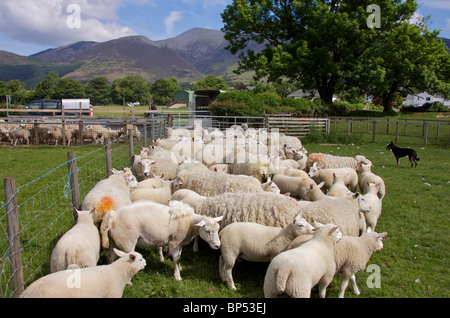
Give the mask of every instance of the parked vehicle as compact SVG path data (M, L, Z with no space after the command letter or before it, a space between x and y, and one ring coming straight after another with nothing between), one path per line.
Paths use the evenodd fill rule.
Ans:
M93 112L92 107L90 103L90 99L43 99L39 100L35 100L26 105L24 109L37 110L55 110L52 112L31 112L27 115L38 116L61 116L63 110L65 116L70 116L79 115L81 110L83 116L92 116Z

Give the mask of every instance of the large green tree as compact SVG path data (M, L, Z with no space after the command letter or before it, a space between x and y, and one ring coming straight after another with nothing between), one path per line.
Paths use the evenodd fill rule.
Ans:
M148 86L146 82L141 75L131 75L124 78L114 80L112 84L112 89L111 94L113 101L118 104L122 104L124 99L126 103L130 103L139 102L142 104L146 104L151 97Z
M267 77L272 83L283 77L296 82L300 82L304 89L317 89L321 98L330 108L330 112L335 112L332 101L333 97L337 90L352 86L356 83L367 83L371 77L381 77L379 70L372 71L367 68L370 51L374 44L380 42L382 34L391 30L398 23L410 19L417 7L415 0L304 0L234 0L222 14L225 36L229 44L227 48L234 54L240 52L240 65L238 71L256 70L256 78ZM246 49L251 41L265 45L261 53Z
M62 78L64 79L60 79L58 83L54 89L54 94L50 97L57 99L62 99L81 98L85 98L85 92L84 85L82 84L78 81L74 79L66 78Z
M89 81L85 86L86 96L90 98L91 104L96 105L106 105L110 102L111 98L110 99L111 93L111 85L106 77L96 77Z
M429 32L424 24L412 24L407 22L397 24L395 28L390 32L382 34L382 44L376 45L373 49L373 60L377 65L373 66L379 68L381 76L372 82L369 88L369 92L382 99L384 110L391 111L391 103L396 95L403 91L410 93L415 93L418 91L427 91L431 93L442 93L448 97L450 94L450 88L448 75L448 71L450 60L446 45L441 40L437 38L438 31Z
M173 100L175 92L181 89L176 79L172 78L166 79L160 78L155 81L151 86L150 90L152 94L154 99L154 103L158 105L165 105Z
M217 77L213 75L209 75L204 78L191 85L191 90L213 89L226 90L228 90L229 87L225 80L222 78Z
M48 99L52 98L55 94L55 89L57 86L60 80L60 78L59 74L55 72L52 72L47 75L43 81L38 84L36 88L34 93L34 97L37 99Z

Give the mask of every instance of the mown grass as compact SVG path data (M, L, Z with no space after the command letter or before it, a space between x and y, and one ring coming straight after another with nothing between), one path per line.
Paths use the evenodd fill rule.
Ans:
M419 297L446 298L450 296L449 248L450 244L449 233L450 226L449 215L450 163L448 159L449 149L431 146L423 147L414 147L421 159L417 168L409 168L408 158L402 158L397 168L393 154L386 151L384 143L356 145L323 145L304 142L305 146L310 153L320 152L343 156L366 155L374 164L373 171L384 179L386 184L386 196L383 201L383 210L376 231L389 233L384 240L384 249L375 253L368 263L379 265L381 288L372 288L366 283L372 279L372 272L362 272L357 275L358 284L361 292L360 298L415 298ZM263 298L263 281L268 264L242 261L236 264L233 274L238 291L231 291L220 279L218 272L218 259L221 251L214 251L201 240L198 253L192 252L192 243L184 248L181 263L184 269L181 273L183 280L178 283L173 277L173 261L166 256L163 264L159 262L156 250L139 250L147 261L147 267L133 278L133 286L125 287L124 298ZM18 185L28 182L40 176L66 160L68 150L81 154L91 152L94 147L15 147L0 147L0 177L14 176ZM339 290L339 277L335 277L328 289L327 297L336 297ZM348 286L346 297L355 297ZM317 292L314 288L312 296L317 298Z

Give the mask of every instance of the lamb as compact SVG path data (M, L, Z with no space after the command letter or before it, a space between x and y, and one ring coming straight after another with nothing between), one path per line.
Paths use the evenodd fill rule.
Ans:
M52 252L50 263L50 269L51 273L67 269L69 265L76 265L81 268L95 266L99 260L100 246L100 238L98 229L94 224L92 216L95 208L90 211L79 211L74 208L73 210L77 217L76 224L67 232L61 237Z
M112 175L106 179L100 181L88 192L83 201L81 207L82 210L90 210L96 207L93 215L94 224L99 227L105 214L110 210L117 209L121 207L132 203L130 196L130 189L138 187L139 184L129 168L123 168L123 171L119 171L115 169L112 169Z
M326 196L325 198L313 202L302 209L302 215L309 223L317 222L324 223L322 224L332 223L338 226L343 235L354 236L358 236L366 231L366 222L363 214L369 211L370 207L363 196L357 193L351 198L335 198Z
M130 284L131 278L146 266L146 262L140 253L134 252L127 253L114 249L114 251L120 258L112 264L78 269L72 269L56 272L43 277L34 282L21 294L20 298L121 298L126 285Z
M227 282L229 288L236 290L232 275L232 270L237 258L257 262L269 262L277 255L284 250L287 245L297 236L314 232L314 228L302 218L300 213L297 217L284 228L265 226L260 224L249 222L239 222L230 224L220 231L219 236L221 243L221 255L219 259L219 272L222 280Z
M201 171L196 171L184 170L179 173L177 177L182 183L182 188L192 190L203 196L212 196L227 192L259 192L263 191L261 183L256 178L242 175L232 175L219 172L214 172L209 170Z
M361 155L358 155L354 157L344 157L331 155L327 154L317 153L312 153L308 158L306 165L307 172L313 165L316 161L321 168L351 168L357 170L359 164L362 163L367 164L371 164L370 160L365 157Z
M22 142L26 142L27 145L29 145L29 141L31 135L30 131L26 128L18 127L18 128L11 130L10 130L8 134L11 139L11 145L12 145L16 146L19 140Z
M261 182L265 181L269 176L274 174L278 170L279 162L279 157L274 157L260 156L248 155L253 158L249 158L249 162L241 163L235 163L231 164L230 170L231 174L238 175L244 175L251 176L255 178Z
M199 194L191 190L185 189L179 189L173 193L172 198L171 196L171 201L180 201L189 205L194 208L195 204L200 203L206 199L207 197L199 195Z
M159 148L151 147L147 152L144 158L147 158L155 161L151 166L151 170L153 174L160 175L164 175L164 180L172 180L176 178L176 172L179 165L178 158L171 151Z
M324 189L329 189L333 183L334 179L333 174L338 175L342 175L346 176L344 182L346 186L350 186L350 190L353 192L357 192L358 180L358 175L355 169L349 168L344 168L324 169L315 161L310 168L308 173L309 177L313 179L317 183L324 181Z
M368 232L359 237L354 237L344 236L342 240L336 245L335 257L336 265L336 273L342 273L340 289L338 297L343 299L349 280L351 280L353 288L353 292L357 295L361 295L356 283L356 278L355 274L365 269L368 262L371 256L374 252L382 249L383 247L382 238L386 236L388 232L384 232L379 234L375 232Z
M293 218L297 216L300 211L304 206L289 196L268 192L249 193L241 192L236 193L225 193L207 198L201 202L197 203L193 207L196 213L212 217L223 216L220 226L224 227L235 222L252 222L268 226L279 227L285 227Z
M349 280L351 281L354 294L359 295L361 294L357 286L355 274L365 269L370 258L373 253L383 248L382 238L386 236L387 232L378 234L370 229L360 237L344 236L336 245L335 252L336 274L341 273L341 283L338 297L343 299ZM294 239L288 247L288 249L296 248L312 237L312 235L303 235Z
M133 160L133 164L131 168L131 169L133 173L136 177L138 182L144 181L150 177L151 167L156 161L149 158L143 156L143 155L142 151L140 155L134 155Z
M304 194L305 189L312 183L314 183L314 181L308 177L304 177L298 178L300 177L287 176L285 175L280 171L274 175L272 180L279 188L282 194L286 194L289 193L291 197L299 199L305 199Z
M62 142L63 138L62 130L49 129L47 132L51 137L51 138L55 140L55 145L58 146L60 139ZM64 132L64 139L68 147L69 145L70 147L71 135L67 129L65 129Z
M141 200L150 200L157 203L168 205L173 193L181 188L181 183L179 179L174 179L176 180L171 181L169 186L157 188L138 188L131 191L130 196L131 201L134 202Z
M368 228L370 228L375 231L376 226L382 210L382 199L378 198L379 188L379 184L371 182L367 182L367 192L364 196L365 200L370 206L370 211L364 214L366 223Z
M272 298L284 293L293 298L310 298L311 290L316 284L319 284L319 296L324 299L326 295L326 289L332 280L336 270L336 266L334 258L336 243L342 238L342 234L334 224L328 224L318 228L310 240L298 247L281 253L272 259L267 270L264 281L264 294L266 298Z
M352 194L354 193L350 191L347 186L345 182L346 177L347 178L348 174L342 175L341 174L337 175L333 172L333 182L328 192L327 193L328 196L336 197L337 198L341 198L354 195Z
M209 244L211 248L216 250L220 248L220 241L218 234L220 227L218 223L223 217L211 218L203 215L195 214L193 209L188 205L178 201L171 201L168 207L163 205L149 201L140 201L113 211L108 212L104 218L101 227L102 247L109 248L109 237L113 240L114 244L123 251L132 251L136 246L142 248L151 248L169 245L169 252L173 258L175 267L174 272L175 280L181 281L180 270L180 260L182 247L187 244L198 235Z
M380 176L376 175L372 172L371 171L372 164L365 164L361 163L358 167L358 170L357 170L360 174L359 185L361 190L363 194L367 193L368 189L366 188L368 182L371 182L379 184L379 188L377 194L380 199L383 199L385 195L385 185L384 181Z

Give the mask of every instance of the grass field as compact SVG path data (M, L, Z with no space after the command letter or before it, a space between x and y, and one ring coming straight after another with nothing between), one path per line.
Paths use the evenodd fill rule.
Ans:
M384 239L384 249L375 253L368 263L377 265L380 271L380 288L370 288L374 272L362 272L357 275L358 284L361 292L360 298L414 298L419 297L446 298L450 297L450 278L449 261L450 233L449 208L450 172L449 149L431 146L423 147L414 147L418 153L420 160L417 168L410 168L406 158L400 159L400 167L396 166L393 154L385 150L386 145L381 143L358 145L325 145L304 143L310 153L320 152L343 156L366 155L374 164L373 171L384 179L386 184L386 196L383 201L383 211L377 227L378 232L388 232L388 236ZM139 250L147 260L147 267L133 278L133 285L125 288L124 297L131 298L230 298L263 298L263 280L268 264L247 262L237 263L233 271L237 292L231 291L220 279L218 272L218 259L221 251L212 251L206 243L200 242L198 253L192 253L192 243L184 248L181 263L183 267L181 274L183 281L177 282L173 277L173 261L166 257L165 262L160 264L155 250ZM75 151L78 156L94 150L96 146L78 147L68 147L25 146L13 148L0 147L0 177L14 176L18 185L26 184L67 161L67 151ZM327 291L327 297L336 297L339 290L339 280L336 276ZM349 286L345 297L354 297ZM1 188L0 201L4 201L2 181ZM317 291L314 289L312 296L317 298Z

